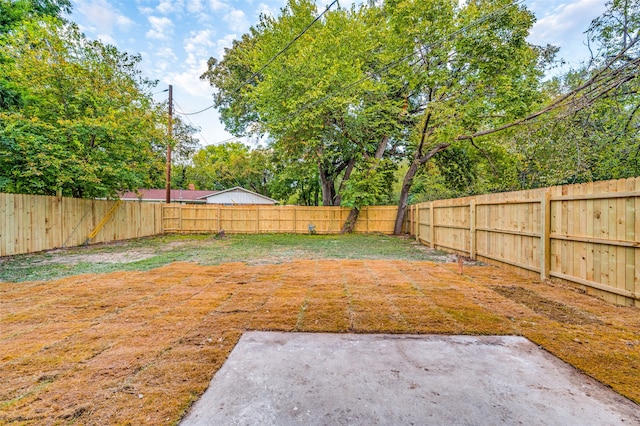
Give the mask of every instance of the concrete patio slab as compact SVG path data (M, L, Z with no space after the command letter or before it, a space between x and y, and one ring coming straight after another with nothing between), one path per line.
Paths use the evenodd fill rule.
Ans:
M213 378L207 391L181 422L182 426L209 425L463 425L640 425L640 407L543 350L525 338L512 336L480 336L323 334L266 332L246 332L223 365Z

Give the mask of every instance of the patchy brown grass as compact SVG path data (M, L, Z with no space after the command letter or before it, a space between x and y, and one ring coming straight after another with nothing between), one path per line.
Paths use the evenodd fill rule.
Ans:
M488 266L465 266L465 276L457 275L457 265L415 261L357 260L301 260L288 263L248 266L239 262L207 267L189 263L175 263L146 272L117 272L101 275L80 275L49 282L0 283L0 423L49 424L176 424L206 387L245 330L380 333L503 334L522 335L634 401L640 402L640 309L619 307L580 293L568 286L527 280Z

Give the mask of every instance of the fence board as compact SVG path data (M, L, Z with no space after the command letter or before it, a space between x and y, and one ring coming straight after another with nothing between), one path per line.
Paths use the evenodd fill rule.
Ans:
M17 254L15 250L15 230L16 222L14 205L15 203L15 196L6 193L4 205L5 209L5 231L3 235L4 239L4 250L3 255L10 255Z
M636 213L640 208L640 178L563 186L501 194L492 194L415 205L416 214L409 217L417 223L410 223L408 229L415 229L423 243L460 253L471 254L474 243L476 258L505 266L527 275L534 272L571 281L595 295L621 305L640 305L640 216ZM429 204L435 204L433 240L422 237L430 230L427 223ZM545 202L544 192L549 192L548 216L543 209ZM469 220L471 205L475 205L475 222Z
M0 256L6 255L6 251L7 249L6 244L7 230L7 210L6 203L7 195L0 192Z
M317 234L336 234L341 232L344 223L350 212L350 208L317 206L217 206L195 205L165 205L163 209L163 227L165 232L196 233L213 233L223 230L228 234L267 233L288 233L309 234L312 227ZM377 233L392 234L397 210L396 206L374 206L361 209L355 228L356 233Z
M104 217L116 201L94 200L14 194L0 194L0 256L15 255L84 244L89 234ZM162 233L162 219L158 220L162 212L160 204L142 206L140 203L123 203L106 225L90 243L105 242L154 235ZM143 211L148 217L142 217Z

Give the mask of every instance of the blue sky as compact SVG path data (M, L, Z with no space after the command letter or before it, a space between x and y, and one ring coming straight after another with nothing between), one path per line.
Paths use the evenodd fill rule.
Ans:
M141 68L146 77L159 80L158 92L173 84L174 102L177 111L190 112L198 111L212 104L212 89L198 77L206 70L206 62L209 57L221 58L225 48L256 24L261 13L277 16L281 8L286 4L286 0L72 0L74 9L70 19L77 23L88 37L115 45L120 50L142 55ZM561 47L560 56L566 59L569 64L576 66L588 57L589 52L585 45L585 31L592 20L604 11L606 0L579 0L567 1L545 0L524 0L525 5L538 17L530 38L531 43L543 45L549 43ZM201 114L189 116L191 122L202 129L198 136L202 145L215 144L232 138L219 121L217 110L211 109ZM318 0L319 10L331 0ZM354 0L344 0L339 3L344 7L349 6ZM166 93L156 95L160 101ZM242 140L252 145L256 141Z

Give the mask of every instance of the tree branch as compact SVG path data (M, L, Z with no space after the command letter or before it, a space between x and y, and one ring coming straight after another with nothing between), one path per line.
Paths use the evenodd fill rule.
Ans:
M625 57L626 52L634 45L630 43L626 48L622 50L614 57L607 62L605 66L588 80L577 88L558 98L553 102L540 110L525 117L495 128L477 132L470 135L462 135L457 137L456 140L467 140L499 132L525 123L565 105L579 105L580 101L588 101L577 108L578 110L583 108L592 103L595 99L608 93L621 85L638 77L637 71L625 75L623 72L630 68L637 67L640 63L640 59L636 59L615 70L610 69L614 63ZM577 96L586 91L586 93L579 97ZM590 98L587 96L592 94L595 95Z
M440 143L433 148L426 154L420 157L418 161L419 165L423 165L438 153L448 148L451 144L449 143Z

